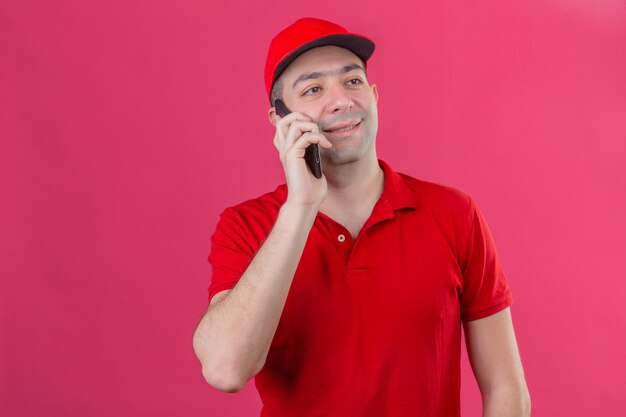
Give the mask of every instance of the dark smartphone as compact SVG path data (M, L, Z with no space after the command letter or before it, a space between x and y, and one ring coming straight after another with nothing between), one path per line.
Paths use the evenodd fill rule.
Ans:
M320 156L319 145L317 144L310 144L305 150L305 154L304 158L307 165L311 171L313 175L317 178L321 178L322 176L321 160ZM277 114L281 117L285 117L287 115L291 112L286 106L282 100L278 99L274 101Z

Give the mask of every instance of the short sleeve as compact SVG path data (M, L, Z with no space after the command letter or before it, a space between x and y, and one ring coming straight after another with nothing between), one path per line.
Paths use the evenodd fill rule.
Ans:
M245 271L254 256L254 251L249 244L248 233L244 227L244 223L237 211L232 208L228 208L222 212L214 233L211 238L211 247L208 259L211 269L211 282L208 288L208 302L210 303L213 296L221 291L233 288Z
M495 245L494 241L486 221L473 199L470 196L469 232L465 244L465 252L461 264L463 283L460 297L461 309L461 316L464 321L469 321L483 318L496 313L511 305L513 300Z

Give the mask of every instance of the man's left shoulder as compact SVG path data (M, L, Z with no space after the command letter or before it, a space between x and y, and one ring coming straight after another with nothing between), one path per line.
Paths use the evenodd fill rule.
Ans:
M459 211L465 213L470 210L474 202L470 194L455 187L421 179L402 173L398 173L411 192L424 208L437 211L444 210Z

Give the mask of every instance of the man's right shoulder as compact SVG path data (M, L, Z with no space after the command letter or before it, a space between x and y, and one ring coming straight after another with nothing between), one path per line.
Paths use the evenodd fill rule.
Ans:
M256 215L275 211L277 212L284 203L287 196L287 188L285 183L277 187L274 191L268 192L259 196L226 208L224 211L235 211L243 214Z
M287 190L286 183L278 186L275 190L264 194L258 197L247 200L233 206L228 207L223 210L220 216L220 222L236 222L241 226L250 229L254 229L261 232L271 230L275 222L279 212L287 197Z

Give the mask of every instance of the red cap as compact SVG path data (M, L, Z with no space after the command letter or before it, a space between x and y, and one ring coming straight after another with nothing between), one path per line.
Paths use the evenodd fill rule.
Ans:
M275 81L291 62L304 52L316 47L332 45L341 47L349 50L362 59L364 63L370 58L375 48L374 42L365 36L347 32L343 27L331 22L315 18L301 18L275 36L270 44L265 67L265 83L268 95L270 96L272 87Z

